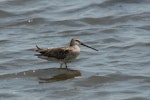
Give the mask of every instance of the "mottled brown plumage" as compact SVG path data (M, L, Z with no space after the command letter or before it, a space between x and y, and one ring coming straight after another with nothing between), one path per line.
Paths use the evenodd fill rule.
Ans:
M55 48L53 49L45 49L37 50L37 52L41 53L41 55L49 57L53 57L57 59L65 59L67 55L69 52L70 51L65 49L67 48Z
M50 60L54 59L60 62L61 65L60 66L61 68L64 63L67 69L67 63L73 60L80 54L80 50L79 45L82 45L95 50L98 51L98 50L88 46L84 44L77 39L75 39L73 38L70 43L70 46L63 47L57 48L47 49L43 49L39 48L36 44L37 50L36 48L36 52L38 52L41 54L37 54L34 56L38 56L40 58Z

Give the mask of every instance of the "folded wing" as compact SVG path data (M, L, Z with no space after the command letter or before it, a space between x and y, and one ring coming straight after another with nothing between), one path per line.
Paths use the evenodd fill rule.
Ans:
M67 56L69 52L69 49L64 48L66 47L60 48L46 49L42 49L37 46L36 45L37 49L36 52L39 52L41 54L36 54L36 56L43 56L50 57L58 59L65 59Z

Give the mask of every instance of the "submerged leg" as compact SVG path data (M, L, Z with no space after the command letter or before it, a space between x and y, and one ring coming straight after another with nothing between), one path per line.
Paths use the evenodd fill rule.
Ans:
M68 68L67 63L65 63L66 70Z

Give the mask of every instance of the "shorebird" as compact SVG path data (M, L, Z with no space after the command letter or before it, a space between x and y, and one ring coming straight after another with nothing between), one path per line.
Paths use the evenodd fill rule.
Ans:
M60 67L61 69L64 63L66 68L67 68L67 63L74 60L80 53L80 47L78 46L82 45L92 49L96 51L98 51L98 50L83 43L79 40L75 38L74 38L70 41L70 45L68 46L56 48L48 49L43 49L39 47L36 45L36 48L38 49L34 50L40 54L35 54L35 56L38 56L40 58L50 60L52 61L53 60L59 61L60 65Z

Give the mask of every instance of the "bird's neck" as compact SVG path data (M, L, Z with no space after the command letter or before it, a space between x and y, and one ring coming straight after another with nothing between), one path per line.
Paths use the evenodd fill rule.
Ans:
M77 51L80 51L80 47L77 45L73 45L75 46L71 46Z

